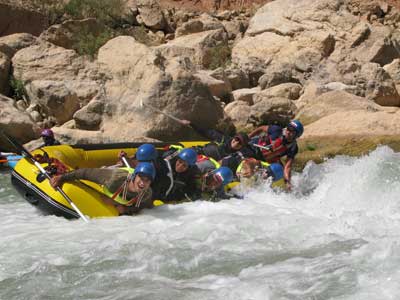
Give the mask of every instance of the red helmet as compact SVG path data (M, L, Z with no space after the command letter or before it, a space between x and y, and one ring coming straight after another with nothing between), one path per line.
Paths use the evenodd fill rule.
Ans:
M41 131L41 136L44 137L49 137L54 138L54 134L52 130L50 129L45 129Z

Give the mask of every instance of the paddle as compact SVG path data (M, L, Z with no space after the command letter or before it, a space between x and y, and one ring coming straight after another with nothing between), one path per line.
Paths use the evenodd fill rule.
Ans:
M178 118L159 109L151 105L147 104L145 104L141 99L140 101L140 106L142 107L144 106L149 108L155 111L168 117L173 120L178 121L176 122L181 123L181 120Z
M32 161L34 164L47 179L50 180L51 178L44 168L42 167L40 163L36 161L29 151L25 149L22 145L12 138L6 134L4 132L0 131L1 134L7 139L9 143L13 145L19 154L23 155L26 158ZM64 191L59 187L57 187L56 190L61 193L61 194L68 202L85 222L88 223L89 221L82 213L79 209Z
M259 145L254 143L251 143L252 146L262 149L270 151L272 150L272 146L267 146L269 147Z

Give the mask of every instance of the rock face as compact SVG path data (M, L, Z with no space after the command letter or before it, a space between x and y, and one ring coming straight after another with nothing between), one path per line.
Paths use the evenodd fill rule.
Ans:
M222 50L223 48L228 46L228 38L226 32L221 29L217 30L213 30L185 35L158 47L157 48L161 53L164 56L168 59L176 57L189 57L194 64L201 68L208 68L216 58L220 60L224 60L228 54Z
M39 136L39 129L35 123L30 117L27 113L19 111L14 105L13 99L10 99L1 95L0 96L0 129L11 136L17 138L19 142L27 142ZM15 151L15 149L11 148L5 141L1 140L1 149L7 151Z
M361 110L373 112L376 111L381 111L384 109L372 101L365 98L353 95L344 91L331 91L320 95L314 94L306 94L298 101L299 109L297 116L299 118L307 121L307 123L313 122L324 117L340 111L345 112L355 110L361 111ZM341 123L341 120L337 121Z
M16 34L0 38L0 92L9 93L8 81L11 75L26 87L26 101L18 101L15 106L41 126L52 123L61 125L57 128L65 141L131 141L137 138L172 140L195 137L194 131L182 126L167 115L190 120L204 127L215 127L219 121L230 127L232 121L237 128L251 130L253 126L268 123L286 123L295 116L307 124L354 111L368 124L367 112L390 119L396 112L391 108L392 115L388 115L388 107L400 107L400 54L399 11L381 1L339 0L277 0L273 1L219 0L163 0L128 0L122 20L126 35L113 38L99 49L97 58L92 63L73 51L76 37L86 32L95 36L106 29L94 19L70 20L50 27L37 38L30 34ZM247 11L221 11L228 7L248 7L249 3L264 4L252 17ZM187 12L166 7L184 7L189 4L215 11L210 13Z
M397 93L394 88L393 82L379 68L399 57L398 44L398 35L390 28L381 24L360 20L349 7L352 1L310 0L302 0L294 2L289 0L278 0L267 4L260 9L251 20L245 37L234 46L232 54L233 61L242 66L254 66L264 64L263 76L258 80L262 89L278 84L288 82L299 82L304 84L310 77L324 85L333 82L342 82L347 85L357 85L362 94L382 105L399 105Z
M82 58L77 56L75 51L62 48L46 42L42 42L23 49L17 52L12 59L13 69L13 76L24 83L26 88L28 98L32 104L37 104L41 113L46 117L52 117L60 125L71 119L74 113L82 106L88 103L91 98L97 94L100 86L98 82L100 79L96 68Z
M357 111L358 110L338 112L325 117L305 127L305 132L304 137L327 136L344 135L342 136L351 135L363 135L367 136L372 135L387 135L391 134L396 135L400 134L400 109L395 111L384 111L372 112L363 110ZM346 122L338 122L338 120L346 120Z
M75 20L67 20L61 24L57 24L50 27L40 35L40 38L53 44L67 49L72 49L75 45L77 40L84 35L88 35L97 36L106 30L106 28L103 24L99 23L96 19L90 18L91 19Z
M166 21L163 13L159 5L158 1L154 0L137 0L137 7L140 14L140 19L139 23L141 23L150 28L154 30L162 30L166 28Z
M45 29L48 24L47 18L43 15L37 12L29 10L11 4L0 3L0 36L13 34L22 32L31 34L37 36Z
M1 52L0 53L0 93L5 94L7 94L9 89L9 81L8 83L9 78L10 64L10 60L7 55L6 55Z
M10 60L13 57L16 52L24 48L28 47L32 45L36 42L37 38L34 36L30 34L26 33L18 33L9 35L1 37L0 38L0 51L4 53L9 56Z
M176 139L177 134L188 137L192 134L190 130L177 125L175 121L155 111L160 110L180 118L190 119L191 121L213 127L219 119L223 118L223 111L220 103L213 98L208 87L194 77L190 67L184 61L177 59L166 60L159 52L141 44L131 37L123 36L111 40L100 49L98 59L105 69L114 78L106 84L106 93L105 114L101 127L105 135L113 137L119 140L131 140L131 136L146 136L157 139L172 140Z

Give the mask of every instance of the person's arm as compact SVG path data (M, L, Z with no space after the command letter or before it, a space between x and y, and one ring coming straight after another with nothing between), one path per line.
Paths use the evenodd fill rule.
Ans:
M291 185L291 173L292 165L294 161L294 158L288 158L285 164L284 169L284 181L285 179L287 189L290 191L292 186Z
M226 139L227 137L222 133L214 129L204 129L194 124L187 120L181 120L181 122L180 122L182 125L189 126L194 129L197 133L203 136L209 140L214 141L218 143L220 143Z
M121 171L117 169L111 169L89 168L81 168L83 169L78 169L64 174L55 176L51 178L50 183L54 188L63 184L64 182L76 180L88 180L99 184L106 185L111 177L112 178L115 173Z
M255 129L248 135L250 139L251 138L255 136L259 135L264 132L267 132L268 128L268 126L266 125L262 125L264 126L261 126Z

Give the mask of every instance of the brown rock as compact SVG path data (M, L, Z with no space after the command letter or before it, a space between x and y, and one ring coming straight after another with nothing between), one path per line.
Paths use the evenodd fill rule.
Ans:
M0 94L0 129L9 135L17 139L19 142L24 143L38 137L39 133L39 129L30 117L26 112L19 111L14 105L13 99L8 98ZM2 140L0 136L1 146L2 151L15 151L15 149L9 145L6 141Z
M31 34L37 36L47 27L48 21L46 17L40 13L35 11L31 11L21 7L12 4L8 4L0 3L0 35L8 35L22 32Z
M297 109L295 104L291 100L284 98L273 98L265 97L262 92L254 96L254 100L255 104L251 107L250 119L252 123L256 125L265 124L274 124L272 123L287 124L294 117Z
M9 82L10 64L10 59L6 55L1 52L0 53L0 93L4 94L8 94L9 88Z

